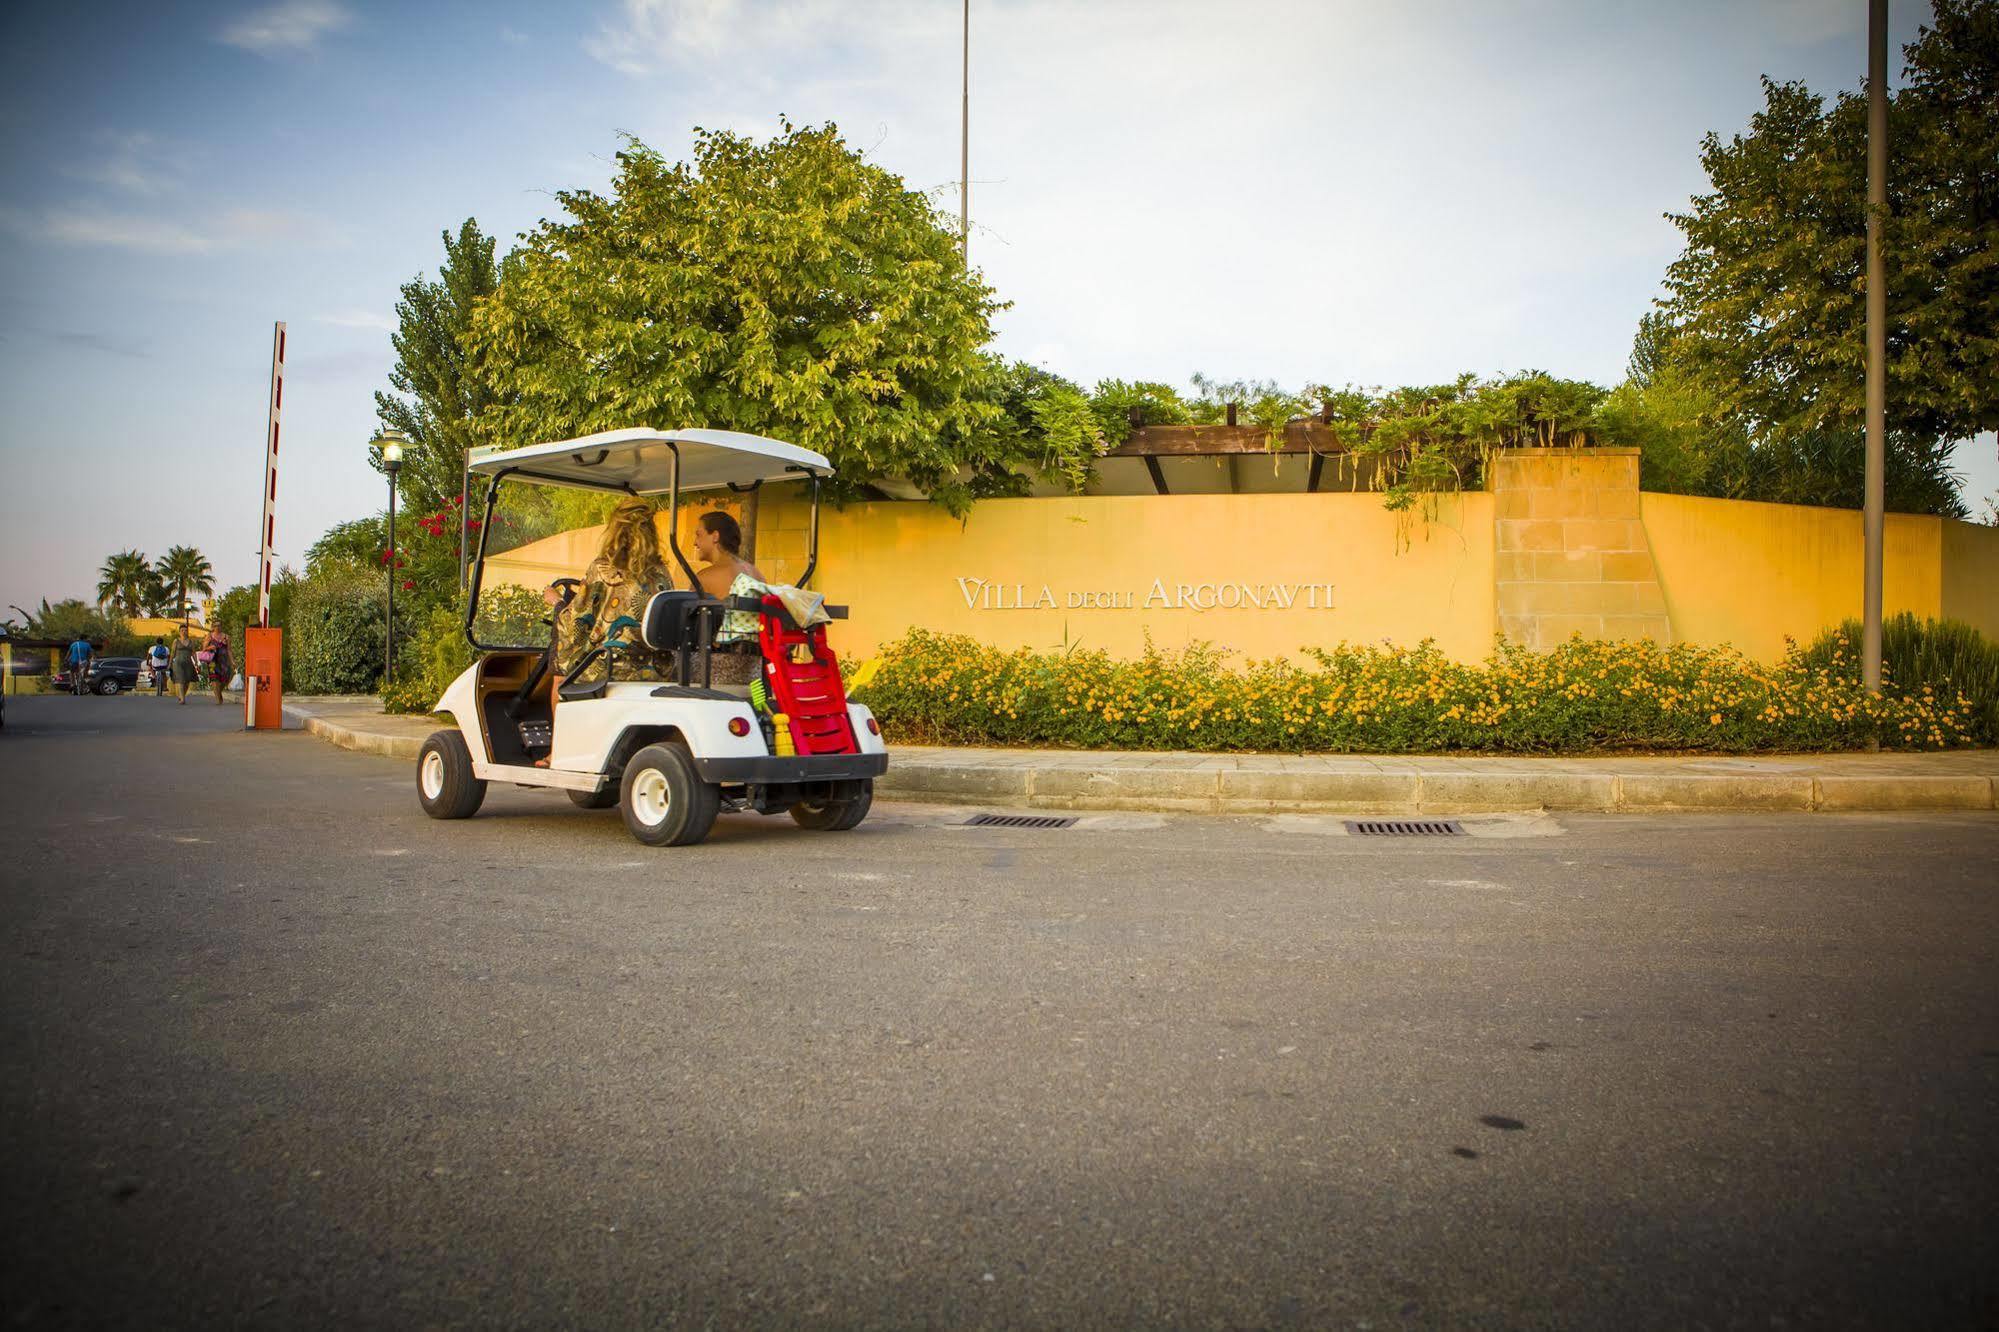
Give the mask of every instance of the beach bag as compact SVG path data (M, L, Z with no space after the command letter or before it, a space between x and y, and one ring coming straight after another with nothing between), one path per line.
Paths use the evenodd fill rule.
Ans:
M213 662L215 655L214 651L210 649L204 648L195 654L196 661L205 665Z

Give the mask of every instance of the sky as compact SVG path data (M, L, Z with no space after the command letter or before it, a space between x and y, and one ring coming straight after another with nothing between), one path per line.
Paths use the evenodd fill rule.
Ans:
M959 0L668 0L131 4L86 5L12 5L0 22L0 607L94 594L96 568L112 550L197 545L227 586L255 578L272 321L288 322L287 386L276 525L278 559L295 563L330 524L382 509L386 487L367 462L375 389L386 388L397 287L440 261L440 233L470 216L505 243L558 211L556 190L605 186L624 133L681 156L696 125L769 136L781 121L837 123L854 145L956 214L959 143ZM1088 384L1102 377L1392 384L1532 368L1614 384L1679 238L1665 217L1701 189L1700 136L1741 129L1760 104L1759 75L1802 80L1824 93L1860 85L1866 0L1313 0L971 0L971 258L1011 306L997 317L998 349ZM1999 492L1999 458L1990 435L1959 450L1973 511ZM1896 0L1890 40L1910 40L1928 7Z

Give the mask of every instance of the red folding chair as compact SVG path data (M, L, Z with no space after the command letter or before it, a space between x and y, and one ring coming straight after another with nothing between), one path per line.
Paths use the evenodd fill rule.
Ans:
M765 682L772 696L773 710L788 716L795 748L798 755L852 754L859 752L850 717L838 660L827 644L824 625L800 629L775 595L762 596L759 635Z

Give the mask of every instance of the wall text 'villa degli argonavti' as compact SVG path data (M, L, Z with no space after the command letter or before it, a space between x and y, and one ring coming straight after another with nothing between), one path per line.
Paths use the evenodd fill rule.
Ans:
M1089 589L1057 591L1052 584L1003 583L980 578L960 577L955 580L968 610L990 611L1072 609L1129 610L1330 610L1334 608L1334 585L1330 583L1249 583L1235 582L1171 583L1155 578L1148 589Z

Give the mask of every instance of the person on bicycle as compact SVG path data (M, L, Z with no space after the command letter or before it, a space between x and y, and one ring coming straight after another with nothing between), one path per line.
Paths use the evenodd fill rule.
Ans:
M165 697L169 675L170 655L162 638L156 638L155 643L147 650L147 663L151 671L157 697Z
M94 655L94 649L87 636L80 631L78 637L69 646L66 659L70 672L71 693L80 695L86 692L88 669Z

